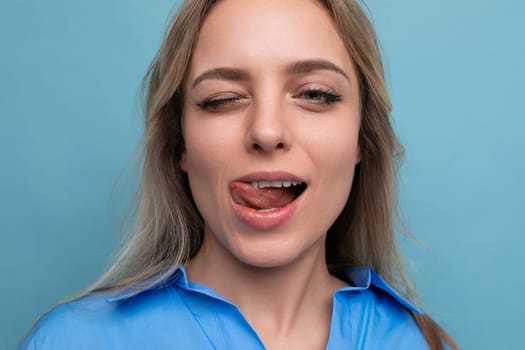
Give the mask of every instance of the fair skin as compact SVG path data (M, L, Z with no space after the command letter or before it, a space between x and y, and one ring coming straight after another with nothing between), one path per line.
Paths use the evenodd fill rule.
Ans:
M212 9L204 22L195 47L185 87L184 132L186 150L181 160L181 167L188 175L194 200L205 222L205 238L202 248L187 266L189 280L209 286L236 304L268 349L324 349L328 341L334 292L346 285L328 273L325 261L325 244L326 232L343 208L350 192L355 166L359 161L358 135L360 122L359 93L356 73L351 60L328 13L316 1L274 0L223 0ZM253 190L264 181L282 181L280 186L296 182L302 184L291 199L287 189ZM264 192L279 197L283 202L273 201L256 208L253 198L265 197Z

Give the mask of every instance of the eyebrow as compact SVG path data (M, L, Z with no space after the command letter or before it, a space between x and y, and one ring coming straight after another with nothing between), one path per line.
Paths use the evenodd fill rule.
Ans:
M289 74L300 74L309 73L313 71L320 70L327 70L335 72L341 75L346 79L350 80L349 76L348 76L344 70L335 64L329 61L320 59L316 60L309 60L299 61L292 64L286 69Z
M351 80L344 70L335 64L325 60L320 59L316 60L306 60L295 62L287 66L286 73L295 75L309 73L318 70L328 70L337 73L347 79ZM218 80L239 81L248 81L250 78L250 74L246 71L241 69L224 67L219 67L204 72L195 79L192 84L192 88L193 88L205 80L212 79Z
M204 72L197 77L192 84L193 88L203 81L209 79L223 80L236 81L247 81L250 77L249 73L245 71L240 69L232 68L220 67L222 68L215 68Z

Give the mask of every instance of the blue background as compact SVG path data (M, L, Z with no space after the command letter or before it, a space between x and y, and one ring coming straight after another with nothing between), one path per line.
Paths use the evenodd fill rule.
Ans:
M395 106L396 128L408 152L402 172L401 202L407 225L421 243L403 242L416 285L429 312L453 335L464 349L524 349L525 311L525 280L523 271L525 174L524 62L525 56L525 2L514 0L448 0L432 1L410 0L368 0L385 54L388 80ZM79 1L53 0L0 1L0 277L0 348L11 349L41 313L94 281L110 263L112 253L120 238L122 210L134 185L133 159L142 129L139 92L140 81L159 45L175 1L103 0Z

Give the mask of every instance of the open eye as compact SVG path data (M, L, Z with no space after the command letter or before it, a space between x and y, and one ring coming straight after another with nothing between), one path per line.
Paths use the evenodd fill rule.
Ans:
M298 98L306 101L307 103L325 106L329 106L343 100L342 99L342 96L334 91L328 89L320 88L310 88L300 92L300 93L294 96L294 98Z

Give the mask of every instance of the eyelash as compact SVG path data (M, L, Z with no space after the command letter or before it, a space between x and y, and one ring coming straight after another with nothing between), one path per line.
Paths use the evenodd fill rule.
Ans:
M310 102L326 106L329 106L341 101L342 101L342 96L331 90L319 88L315 88L311 89L308 89L293 97L301 97L306 98Z
M342 101L342 96L331 90L319 88L314 88L305 90L298 94L293 96L293 98L304 98L309 103L328 107L338 102ZM222 108L239 102L243 97L238 97L216 98L207 99L197 103L197 107L205 111L214 112Z
M203 110L212 112L217 110L224 106L231 105L237 102L242 98L240 97L230 97L226 98L213 98L207 99L201 102L197 103L198 107Z

